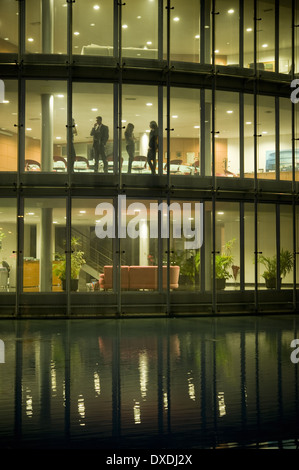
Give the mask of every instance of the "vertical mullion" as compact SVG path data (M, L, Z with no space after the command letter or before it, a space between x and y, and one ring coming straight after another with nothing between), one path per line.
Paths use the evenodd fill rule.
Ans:
M239 65L242 69L244 66L244 4L243 0L239 0Z
M158 0L158 13L157 11L158 17L158 60L163 60L163 0Z
M275 72L278 73L279 71L279 0L275 0Z
M239 93L239 138L240 142L239 146L240 158L239 162L240 166L240 178L244 178L244 95L243 93Z

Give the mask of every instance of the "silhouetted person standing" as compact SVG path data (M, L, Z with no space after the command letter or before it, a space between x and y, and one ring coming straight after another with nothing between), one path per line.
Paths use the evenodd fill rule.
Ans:
M126 149L129 157L128 166L128 173L131 173L133 158L134 160L135 150L135 140L133 132L135 126L131 123L129 123L124 133L126 142Z
M155 174L156 164L156 154L158 150L158 127L156 122L151 120L150 125L150 130L151 128L149 139L149 144L147 157L147 161L150 167L152 174Z
M104 172L107 173L108 171L108 164L106 155L106 151L105 147L109 137L109 131L108 127L102 123L102 117L98 116L95 124L91 131L90 135L93 136L93 144L95 163L94 170L95 172L99 170L99 159L102 159L104 168Z

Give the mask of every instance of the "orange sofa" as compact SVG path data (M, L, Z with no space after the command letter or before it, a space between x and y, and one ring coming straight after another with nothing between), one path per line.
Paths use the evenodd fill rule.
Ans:
M148 289L153 290L158 288L158 266L121 266L121 289L126 290L131 290ZM100 289L112 289L113 285L113 266L104 266L104 273L100 275L99 284ZM179 285L179 278L180 266L170 266L170 277L169 281L170 289L176 289ZM167 282L167 267L163 265L162 273L163 271L163 288L166 288Z

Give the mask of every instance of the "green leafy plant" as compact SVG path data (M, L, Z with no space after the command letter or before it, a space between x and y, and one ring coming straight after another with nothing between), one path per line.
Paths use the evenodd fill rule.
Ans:
M215 259L215 277L218 279L227 279L232 278L232 275L229 270L232 267L233 263L233 256L231 253L232 248L235 241L235 238L226 243L222 252L223 253L216 254Z
M263 255L258 256L258 262L265 266L266 269L262 275L262 276L266 281L274 283L276 282L277 268L277 259L276 255L270 257L266 257ZM293 257L292 253L288 250L281 249L280 254L280 278L284 278L291 270L293 266Z
M187 258L185 251L179 252L175 252L171 253L170 258L170 264L180 266L180 276L186 277L190 280L192 284L195 282L195 278L196 274L199 270L200 260L200 252L198 249L193 255ZM165 263L168 262L166 258L162 261Z
M84 252L79 249L80 245L80 241L76 237L72 237L71 242L71 279L78 279L81 268L86 262L84 258ZM66 254L56 253L55 255L55 259L57 262L54 271L55 275L59 277L62 281L66 279Z

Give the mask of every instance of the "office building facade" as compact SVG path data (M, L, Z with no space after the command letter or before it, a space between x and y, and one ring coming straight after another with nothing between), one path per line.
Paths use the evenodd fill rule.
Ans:
M122 316L147 314L164 315L281 312L297 312L299 225L298 195L299 169L297 81L299 70L299 1L255 0L128 0L124 3L111 0L29 0L17 1L1 0L0 47L0 216L1 270L0 315Z

